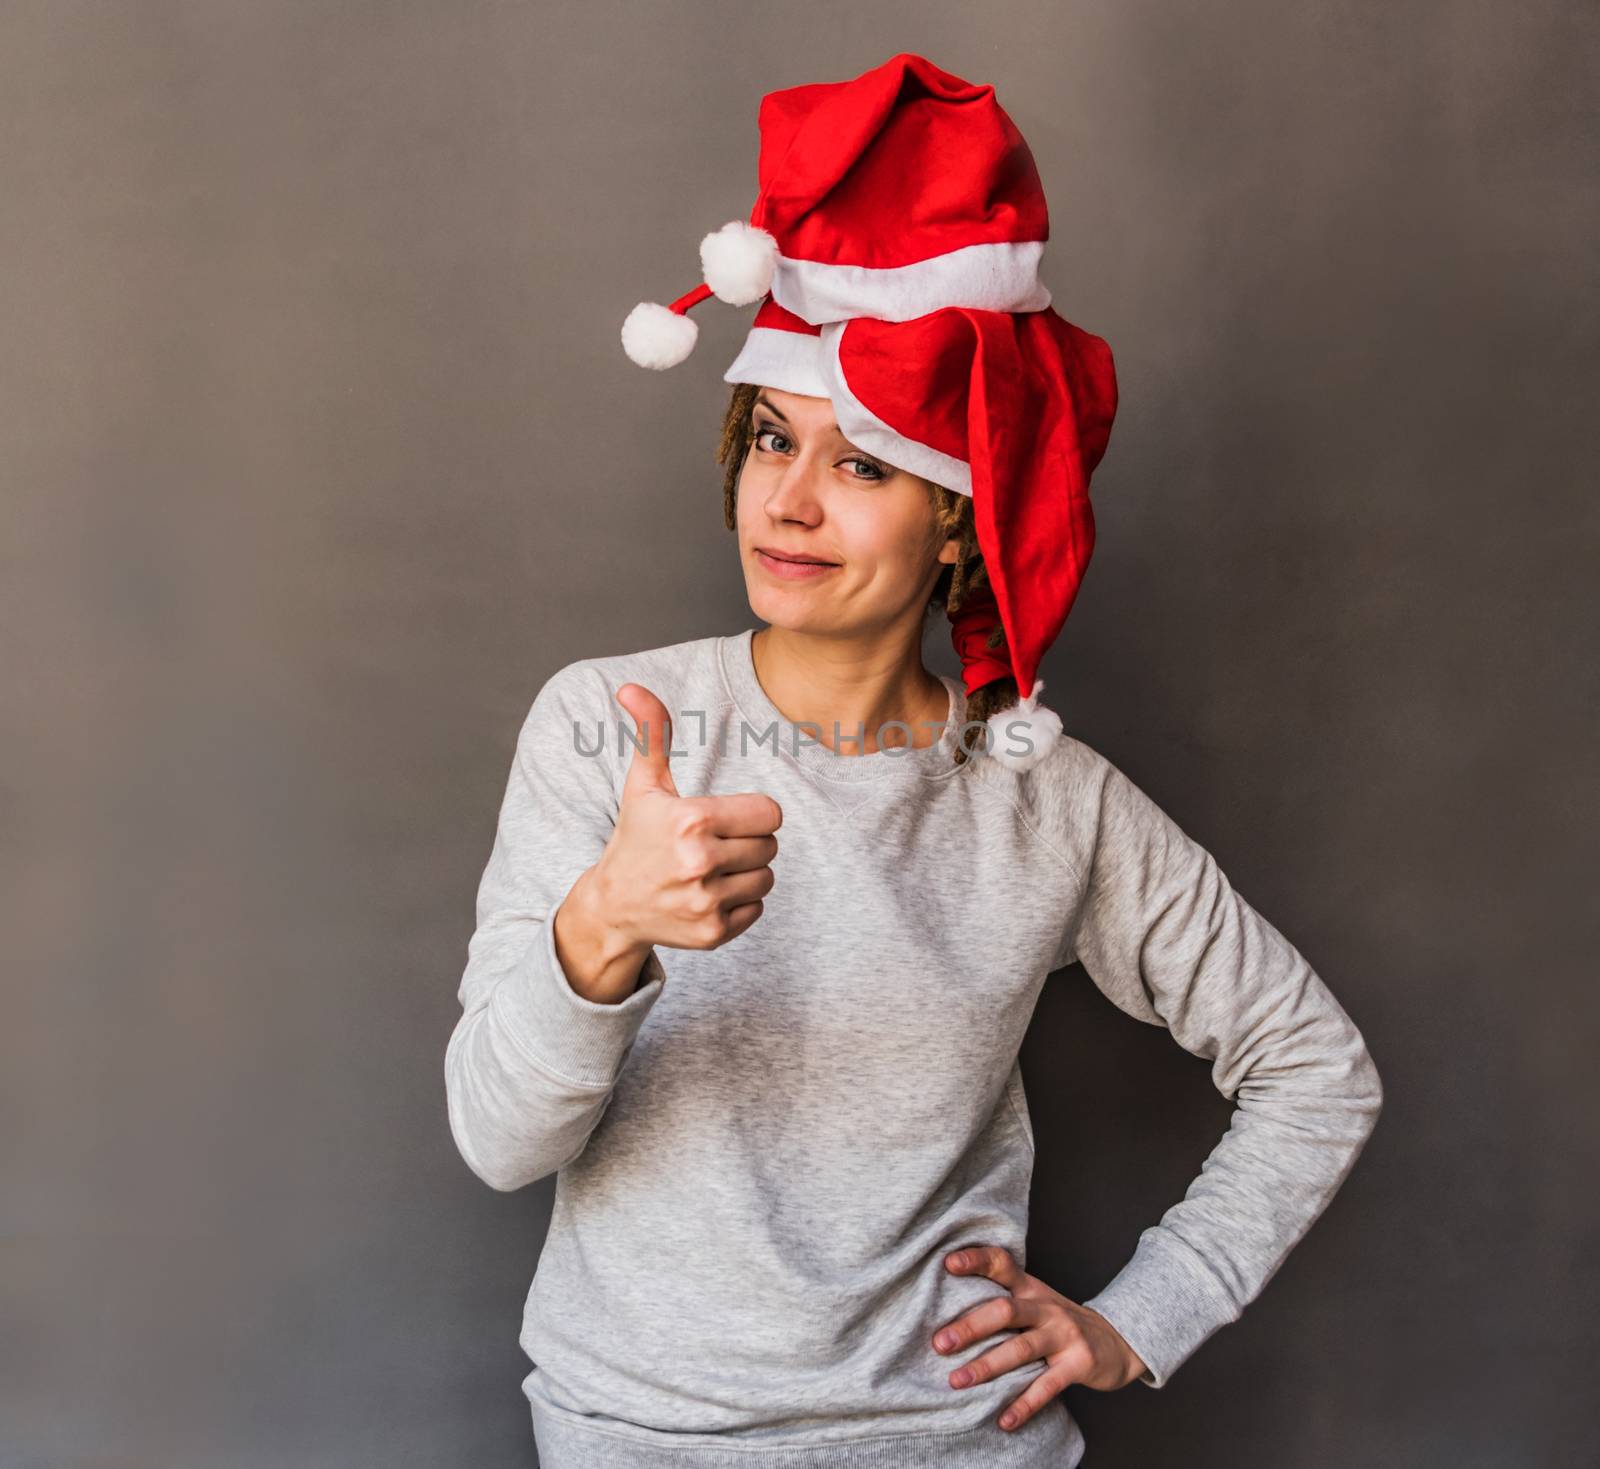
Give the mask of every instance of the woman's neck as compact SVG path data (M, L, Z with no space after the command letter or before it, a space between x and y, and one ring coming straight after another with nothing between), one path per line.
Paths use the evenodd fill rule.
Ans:
M922 665L919 645L902 640L829 638L767 626L754 633L751 650L757 676L771 703L793 724L815 726L817 740L840 755L870 754L889 747L926 747L936 742L950 711L950 694L942 681ZM908 732L891 721L911 726Z

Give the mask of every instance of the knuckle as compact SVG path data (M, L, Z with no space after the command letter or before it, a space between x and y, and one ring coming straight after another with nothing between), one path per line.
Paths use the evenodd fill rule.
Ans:
M698 832L684 835L679 841L676 850L677 875L684 881L692 881L706 875L711 865L709 844Z
M702 885L697 888L691 903L691 911L695 919L701 921L711 921L718 917L720 910L715 895Z
M700 837L710 829L710 813L699 803L680 799L672 817L676 833L681 837Z

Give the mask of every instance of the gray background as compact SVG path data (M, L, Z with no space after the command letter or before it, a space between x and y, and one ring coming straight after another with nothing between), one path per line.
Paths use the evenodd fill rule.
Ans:
M904 49L996 87L1039 159L1054 223L1044 271L1061 313L1112 342L1124 403L1095 491L1101 541L1077 609L1043 670L1071 730L1121 765L1216 855L1242 892L1303 948L1365 1031L1387 1082L1385 1117L1346 1188L1254 1306L1159 1391L1069 1392L1097 1468L1596 1463L1595 918L1594 616L1595 8L1536 1L1406 3L577 4L11 1L0 14L0 442L3 456L5 1007L0 1033L0 1459L7 1465L359 1466L532 1465L516 1328L546 1223L551 1184L498 1196L470 1175L447 1134L441 1059L516 728L542 681L563 663L747 626L712 450L747 312L704 304L698 352L671 374L633 368L616 340L626 310L696 284L698 238L753 203L759 96L782 85L848 78ZM1091 1294L1194 1174L1228 1117L1202 1063L1113 1009L1076 969L1053 977L1023 1057L1041 1145L1030 1265L1069 1296ZM957 671L943 632L929 659Z

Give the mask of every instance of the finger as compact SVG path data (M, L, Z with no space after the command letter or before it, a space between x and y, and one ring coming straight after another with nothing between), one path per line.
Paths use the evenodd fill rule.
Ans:
M770 867L764 866L750 871L714 876L706 879L705 886L721 908L728 911L764 898L774 885L775 878Z
M1012 1329L1020 1330L1040 1324L1044 1318L1037 1304L1009 1295L984 1301L973 1307L935 1333L933 1339L934 1349L948 1355L1003 1330Z
M730 838L768 836L778 829L782 821L782 810L776 799L758 792L685 798L693 805L699 807L707 820L711 834Z
M1022 1426L1076 1379L1069 1369L1059 1366L1052 1366L1035 1378L1029 1387L1003 1410L998 1420L1000 1428L1010 1431Z
M616 697L635 722L636 730L632 741L633 753L623 787L623 798L627 799L647 790L661 791L674 796L680 795L670 772L669 757L672 735L671 719L665 705L652 691L636 683L627 683L618 690Z
M950 1385L954 1388L965 1388L985 1382L1045 1356L1047 1351L1045 1344L1038 1333L1025 1332L997 1345L976 1358L953 1369L949 1376Z
M713 856L710 872L715 873L731 873L757 869L771 864L778 851L778 838L771 836L725 838L713 836L709 839Z
M755 923L765 909L763 903L759 900L731 909L728 915L729 923L728 940L736 937Z
M958 1273L984 1275L1010 1287L1021 1283L1026 1276L1009 1251L1005 1247L981 1245L964 1247L946 1258L947 1267Z

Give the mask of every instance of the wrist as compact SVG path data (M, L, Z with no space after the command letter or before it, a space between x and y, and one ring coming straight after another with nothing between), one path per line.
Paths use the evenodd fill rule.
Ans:
M1148 1370L1147 1365L1129 1343L1113 1327L1111 1328L1120 1346L1123 1359L1123 1382L1118 1386L1128 1386L1138 1381Z
M569 892L568 902L575 900L597 961L608 968L628 963L641 964L652 946L632 933L623 921L621 905L617 902L615 887L603 856L582 874Z
M583 998L598 1003L617 1003L634 993L651 946L634 938L625 928L613 921L610 915L616 911L608 898L609 889L597 863L574 882L553 917L556 954L571 990Z
M1148 1370L1148 1366L1112 1323L1101 1313L1093 1307L1084 1306L1084 1310L1091 1312L1100 1323L1116 1345L1117 1353L1121 1361L1121 1381L1114 1384L1118 1388L1125 1387L1139 1380Z

